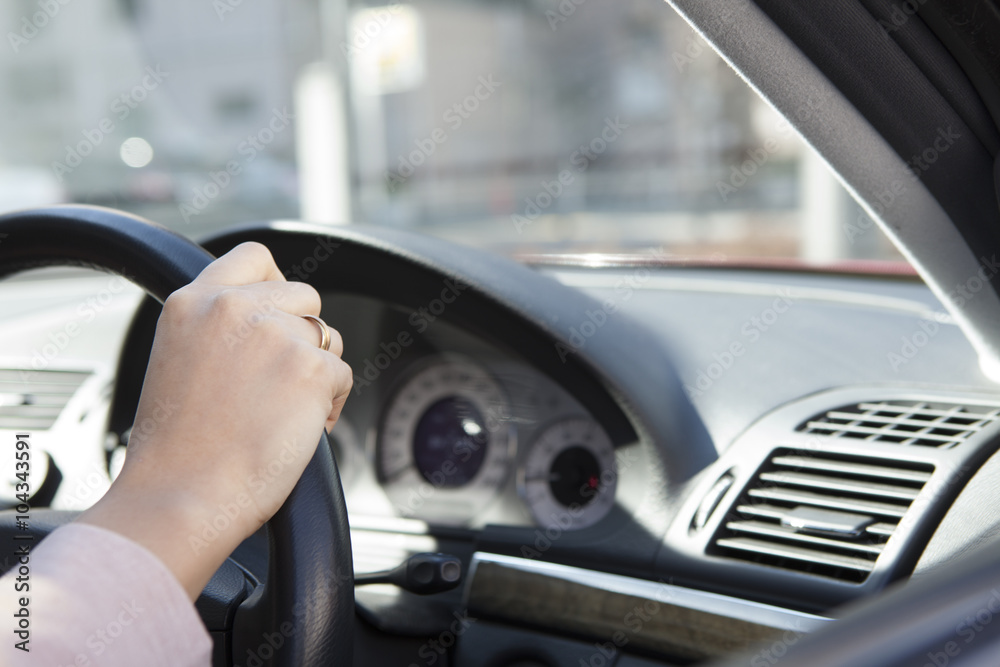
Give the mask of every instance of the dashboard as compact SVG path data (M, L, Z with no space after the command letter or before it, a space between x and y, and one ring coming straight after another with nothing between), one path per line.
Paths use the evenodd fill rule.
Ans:
M726 654L827 624L839 605L871 597L894 583L922 576L1000 532L994 512L999 486L1000 397L978 368L974 351L928 289L911 277L669 267L613 262L597 267L553 259L527 267L413 235L339 230L335 258L309 278L323 294L323 318L341 332L356 384L331 438L349 507L356 572L392 568L413 552L444 551L462 558L466 578L461 589L424 598L381 585L356 590L359 621L356 664L395 664L391 652L411 657L464 613L482 619L453 639L452 660L460 665L572 665L592 659L596 640L618 637L609 650L619 665L678 664ZM11 366L3 381L10 399L0 410L10 427L33 420L48 454L52 508L81 509L102 494L125 452L143 372L159 305L128 289L110 299L101 318L50 360L32 333L78 317L76 305L104 283L59 279L7 283L1 295L12 322L1 334L12 359L43 355L36 368ZM249 237L269 244L281 266L309 255L317 239L315 227L279 225L241 230L207 243L214 253ZM264 535L255 536L232 556L248 577L266 578ZM44 387L64 397L48 405L34 399Z

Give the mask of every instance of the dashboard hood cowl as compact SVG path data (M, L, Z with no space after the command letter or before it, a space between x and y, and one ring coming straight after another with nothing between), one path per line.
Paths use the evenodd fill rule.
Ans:
M624 313L542 273L497 255L402 230L356 225L330 227L297 222L276 221L233 228L202 242L216 256L243 241L258 241L268 246L280 267L301 261L302 243L330 245L333 261L319 263L312 276L349 293L380 299L410 309L425 305L449 280L461 282L463 293L440 318L461 324L487 338L510 345L515 352L560 383L595 414L603 415L603 425L616 445L638 440L654 445L663 468L662 475L666 484L682 484L716 460L716 449L705 426L685 392L666 348L656 335ZM583 340L579 330L594 331Z
M977 351L985 375L1000 382L1000 207L998 203L1000 136L1000 10L996 0L922 0L908 4L877 0L849 0L833 3L786 0L731 0L720 4L697 0L667 0L769 104L781 113L830 166L842 183L899 248L957 321Z

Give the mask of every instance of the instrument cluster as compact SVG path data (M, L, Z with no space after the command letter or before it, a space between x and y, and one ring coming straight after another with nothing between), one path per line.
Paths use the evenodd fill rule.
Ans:
M576 529L589 526L604 517L616 502L615 448L599 424L566 391L532 369L512 361L484 362L456 354L433 354L412 363L387 392L368 446L376 481L387 502L382 506L396 516L420 520L436 525L476 527L490 523L519 524ZM354 510L362 513L378 504L366 501L366 507Z

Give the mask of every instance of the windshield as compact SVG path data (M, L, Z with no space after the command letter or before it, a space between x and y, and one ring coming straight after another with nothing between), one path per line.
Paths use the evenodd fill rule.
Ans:
M5 41L0 137L0 210L61 202L93 203L128 210L196 238L234 223L294 217L327 224L364 223L407 228L509 253L595 252L636 253L649 251L710 260L763 257L827 263L848 259L902 260L898 253L792 130L661 0L468 0L430 0L375 6L342 0L86 0L9 0L0 9ZM805 99L802 113L822 101Z

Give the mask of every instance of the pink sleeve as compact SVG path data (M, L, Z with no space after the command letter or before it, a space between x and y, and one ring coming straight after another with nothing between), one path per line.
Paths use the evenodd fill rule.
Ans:
M171 667L204 667L210 664L212 641L187 594L167 567L151 552L117 533L83 523L71 523L58 529L40 543L30 546L27 581L19 581L18 562L0 581L0 663L5 666L42 665L49 667L132 667L139 665ZM28 613L28 653L16 648L19 617L25 601ZM17 591L17 585L29 584L29 591Z

